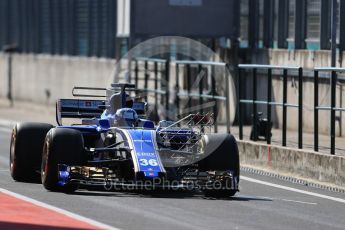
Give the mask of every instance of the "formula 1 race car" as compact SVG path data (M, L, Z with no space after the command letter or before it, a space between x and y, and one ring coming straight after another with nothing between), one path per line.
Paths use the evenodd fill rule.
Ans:
M207 194L218 196L233 196L238 190L240 172L238 148L235 138L230 134L209 134L205 131L213 125L214 119L212 114L190 114L177 121L160 121L156 124L152 121L147 119L147 103L133 100L129 94L135 90L135 85L126 83L115 83L107 91L107 100L69 99L61 99L57 101L56 114L57 126L40 123L19 123L13 128L10 151L10 170L12 178L17 181L29 181L36 174L41 173L41 182L46 189L51 191L72 192L81 187L103 186L106 190L123 189L186 189L203 191ZM77 118L80 124L62 125L62 118ZM99 88L77 87L73 88L90 90Z

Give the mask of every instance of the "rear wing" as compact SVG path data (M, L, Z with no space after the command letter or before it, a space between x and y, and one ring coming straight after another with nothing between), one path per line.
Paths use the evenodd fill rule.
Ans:
M62 125L62 118L89 118L100 117L104 109L105 104L105 100L97 100L75 99L60 99L57 101L56 108L56 120L59 125Z

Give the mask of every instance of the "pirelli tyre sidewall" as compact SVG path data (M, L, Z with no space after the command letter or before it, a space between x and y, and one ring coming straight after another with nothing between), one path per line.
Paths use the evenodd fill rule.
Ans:
M78 130L67 128L54 128L49 131L45 139L43 150L42 158L41 173L41 180L43 185L46 189L51 191L72 192L77 189L77 186L69 184L62 186L58 185L58 164L65 164L70 166L81 165L82 154L84 146L83 136Z
M17 123L13 128L11 136L10 153L10 160L9 164L10 170L11 175L14 180L21 181L29 182L36 179L38 175L36 171L39 171L41 164L41 158L43 146L46 134L53 126L50 124L26 122L28 123Z

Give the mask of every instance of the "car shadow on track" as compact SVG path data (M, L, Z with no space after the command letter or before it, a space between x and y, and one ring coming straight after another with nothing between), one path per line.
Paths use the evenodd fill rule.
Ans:
M120 197L147 198L156 199L154 198L177 199L192 199L215 200L239 201L256 201L271 202L274 201L268 198L249 196L242 196L239 194L232 197L213 197L205 196L202 192L180 191L109 191L96 191L82 190L78 190L70 195L85 196L91 196L114 197Z

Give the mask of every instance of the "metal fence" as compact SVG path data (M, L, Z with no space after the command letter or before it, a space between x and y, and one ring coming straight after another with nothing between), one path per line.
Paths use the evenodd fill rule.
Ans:
M243 118L244 116L242 108L243 104L251 104L253 113L252 119L252 123L255 124L258 118L258 113L257 108L258 104L267 105L267 118L268 122L271 122L271 116L272 106L282 106L282 115L283 119L282 126L282 145L286 147L287 119L287 108L298 108L298 148L302 149L303 145L303 77L303 71L301 67L275 66L269 65L239 64L239 73L238 96L238 113L239 133L239 137L242 141L243 137ZM287 102L287 83L288 71L297 69L298 73L298 104L292 104ZM272 101L272 70L277 70L282 71L283 81L283 101L281 102ZM258 92L257 94L258 76L257 70L266 70L267 78L267 100L257 100ZM252 70L252 83L253 99L243 99L243 86L247 75L242 74L244 70ZM271 144L270 130L266 130L266 136L267 144ZM253 124L253 132L255 137L258 131L257 126Z
M337 74L345 72L345 68L329 67L314 68L314 151L319 151L319 112L321 110L325 110L330 112L330 153L334 156L336 145L335 146L336 131L335 127L336 119L336 111L345 111L345 108L339 107L336 106L336 92L337 78ZM319 72L331 72L330 79L331 92L330 95L330 105L319 105Z
M143 82L144 88L139 90L145 92L145 101L148 101L148 94L154 94L154 108L156 113L159 104L165 104L166 111L169 111L169 88L166 82L169 82L169 71L170 65L169 60L164 59L142 58L136 58L132 61L134 61L134 82L136 86L140 86L139 81ZM153 64L153 80L150 76L151 69L149 67L150 64ZM149 81L153 81L153 90L149 85ZM166 114L165 119L169 119L168 113ZM139 68L141 63L143 64L143 69ZM143 75L143 79L139 76ZM139 74L142 72L143 74Z
M219 122L226 126L226 131L230 132L231 123L230 119L229 88L229 82L230 76L225 74L222 79L218 84L226 85L225 91L220 96L216 88L217 83L212 76L212 68L218 67L226 69L229 67L225 63L182 60L173 60L145 58L138 58L133 60L131 81L144 87L137 92L143 92L147 101L147 95L153 95L155 108L162 104L166 111L174 110L174 114L177 118L188 113L188 108L192 108L196 105L200 105L204 104L206 100L213 100L224 104L221 110L225 113L226 122ZM238 95L237 99L238 105L237 121L239 126L239 139L243 139L244 118L246 117L246 111L242 108L246 105L250 105L253 113L251 124L255 123L257 119L258 106L261 105L266 107L268 121L272 120L271 112L274 107L279 107L282 109L281 146L287 146L287 124L291 118L287 116L287 109L297 110L297 145L299 149L308 147L303 145L303 114L304 110L303 99L303 82L307 79L304 75L307 70L300 67L264 65L246 64L239 64L238 71L239 78L237 91ZM319 122L318 113L319 110L326 110L330 111L330 153L335 155L335 124L336 120L335 111L345 111L345 108L336 107L336 95L337 73L345 72L345 68L335 68L325 67L312 70L314 74L312 77L314 81L314 150L319 152L319 144L318 139L319 133L318 126ZM318 90L319 80L319 72L331 72L331 96L330 105L319 105L319 94ZM288 77L297 79L298 87L297 103L288 102ZM275 101L273 98L272 84L274 75L282 77L282 91L276 92L281 94L282 101ZM265 93L265 99L258 99L258 81L262 82L261 77L267 77L267 90ZM249 78L251 78L252 87L252 98L244 98L243 89ZM196 79L198 74L205 67L210 68L211 72L204 76L211 81L205 82L201 79ZM271 144L271 137L267 129L266 137L267 144ZM214 114L218 113L219 105L212 107ZM172 102L170 98L172 90L176 97ZM214 131L218 132L218 123L216 119ZM253 124L252 128L253 132L258 132L257 127ZM201 106L197 112L201 113L206 112ZM174 119L168 114L166 114L166 119ZM322 78L328 78L325 74ZM192 85L197 82L196 87ZM171 75L174 71L175 75Z
M199 101L195 102L199 105L203 105L205 99L212 100L216 103L212 108L212 112L217 118L219 106L217 106L217 102L225 102L226 129L229 134L230 132L230 113L229 90L229 81L228 68L227 64L222 62L200 61L175 61L176 69L176 76L175 78L176 82L175 86L176 90L176 100L177 110L180 115L182 109L179 102L180 102L181 98L189 98L187 104L188 108L193 107L191 98L195 98ZM215 69L217 66L224 69L223 83L225 84L225 92L223 96L217 94L216 90ZM186 92L181 92L180 82L182 77L179 71L179 68L181 65L186 67L186 76L187 82L186 86L187 90ZM193 76L191 72L191 67L194 66L197 68L198 76L202 76L199 80L194 78L197 83L197 93L192 93ZM207 75L200 75L200 74L205 66L211 67L211 74ZM218 124L217 119L215 119L214 126L215 132L218 132ZM210 86L204 81L208 76L210 80ZM201 106L198 112L203 113L204 111ZM205 93L206 89L209 93Z
M219 119L215 119L214 126L214 131L218 133L218 128L219 124L224 125L227 132L230 132L231 123L230 118L229 85L230 77L227 64L222 62L202 61L178 60L173 60L149 58L133 58L132 63L132 75L129 80L138 85L144 86L136 91L138 96L143 91L145 100L148 101L148 95L154 96L152 102L155 111L161 104L164 108L166 113L164 118L168 120L177 118L178 119L190 113L212 113L215 117L219 116L219 111L224 112L225 122L219 122ZM223 69L224 76L221 76L221 81L217 83L214 75L216 67ZM226 82L224 91L220 92L216 89L220 85L224 86ZM204 71L205 74L200 74L206 68L211 70ZM170 97L172 91L175 98ZM208 106L208 103L212 104L214 106ZM170 76L174 71L175 75Z
M246 123L251 125L252 132L257 133L257 127L255 124L258 114L258 105L262 105L266 106L267 115L267 119L270 123L272 119L271 114L273 106L277 106L282 107L282 120L281 129L282 135L281 146L287 146L287 123L289 119L287 115L287 108L298 109L298 120L296 129L298 130L298 148L313 148L313 150L318 152L320 148L329 149L329 153L333 155L336 154L336 150L340 151L345 149L336 145L336 122L339 121L339 126L341 131L341 120L342 114L345 110L341 103L343 90L340 86L337 92L337 85L343 85L340 81L344 81L344 76L339 74L345 74L345 68L331 67L320 67L312 69L304 70L300 67L263 65L247 64L240 64L238 67L239 82L237 91L238 95L238 114L237 114L239 129L239 139L243 140L244 137L243 132L244 123L243 119L248 115L244 109L245 104L251 106L252 117L251 121ZM309 110L313 113L312 118L314 133L313 131L314 143L310 146L303 146L303 116L304 110L303 97L308 95L303 95L303 81L309 81L313 85L314 103ZM319 142L319 126L320 122L325 123L325 120L320 121L319 114L320 111L328 111L330 115L329 121L329 147L321 146ZM298 78L298 102L294 104L287 101L288 95L287 93L288 77ZM272 76L278 76L282 78L283 90L275 93L282 93L282 102L272 100ZM329 105L325 101L325 97L320 102L319 95L319 88L321 83L320 78L323 78L323 84L329 80L329 87L330 91L329 98ZM267 77L267 90L265 99L258 99L258 77ZM252 98L245 98L243 93L244 85L251 76L252 80ZM266 137L267 144L271 144L270 130L267 130ZM306 72L314 74L308 77L304 76ZM337 107L337 93L340 95L338 99L340 104ZM340 116L335 116L338 111ZM291 119L297 119L294 117Z

